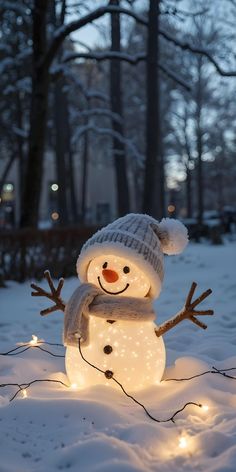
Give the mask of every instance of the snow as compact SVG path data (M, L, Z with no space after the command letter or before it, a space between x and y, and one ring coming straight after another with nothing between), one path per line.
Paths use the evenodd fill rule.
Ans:
M9 404L9 400L16 391L15 387L0 388L1 459L0 472L56 471L60 470L102 472L175 471L234 472L236 459L236 381L217 374L208 374L192 380L180 382L170 381L136 394L137 399L143 403L154 417L166 419L187 402L191 401L209 405L209 411L190 405L176 417L176 423L157 423L148 418L143 410L118 390L102 386L98 386L82 391L77 391L58 384L48 383L35 384L27 390L27 399L21 394ZM218 368L236 367L236 321L235 304L236 282L235 272L236 262L236 241L226 241L224 245L190 244L182 255L166 257L166 271L164 287L160 298L155 302L158 324L173 315L181 308L193 280L199 283L197 295L209 287L213 288L213 293L202 305L204 309L212 308L216 311L213 317L203 317L209 328L205 332L186 320L164 336L167 354L167 366L164 378L182 378L209 370L214 366ZM28 342L33 334L50 342L61 342L62 313L54 313L45 318L39 317L39 310L48 306L47 301L30 297L30 283L19 284L9 281L7 288L0 289L1 312L0 325L1 353L11 349L19 342ZM21 383L36 379L56 379L67 383L63 358L56 358L33 348L20 355L0 357L0 367L1 383ZM79 283L75 277L65 281L63 298L67 299ZM64 348L57 346L44 346L55 353L64 354ZM178 447L181 436L187 441L187 448ZM236 370L229 373L236 376Z

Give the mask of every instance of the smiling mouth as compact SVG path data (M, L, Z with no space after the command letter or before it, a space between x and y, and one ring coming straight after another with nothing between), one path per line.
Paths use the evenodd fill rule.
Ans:
M108 294L117 295L123 293L129 286L129 284L127 283L124 289L121 290L117 292L111 292L105 289L102 285L101 280L100 282L100 278L98 275L98 280L99 284L103 291L107 293Z

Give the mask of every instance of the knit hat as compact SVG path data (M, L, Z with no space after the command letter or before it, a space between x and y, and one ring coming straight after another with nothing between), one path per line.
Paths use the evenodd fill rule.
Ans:
M103 255L111 255L123 257L137 265L145 274L149 279L151 287L149 295L154 298L160 293L162 283L164 275L164 254L172 255L181 253L188 242L188 235L187 228L180 221L168 218L164 218L159 222L150 216L145 214L129 214L116 220L95 233L83 246L77 262L77 272L79 277L82 282L87 282L87 271L89 264L95 257Z

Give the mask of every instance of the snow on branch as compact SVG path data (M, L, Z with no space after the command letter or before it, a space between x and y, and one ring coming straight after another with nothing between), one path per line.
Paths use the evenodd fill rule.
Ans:
M26 12L26 8L25 5L20 4L18 0L18 2L12 1L3 0L5 1L1 3L1 8L3 11L7 11L11 10L23 16L25 16ZM27 7L27 12L30 13L30 10L28 6Z
M144 25L147 25L147 21L145 18L131 10L122 7L110 6L104 6L100 7L93 11L78 19L60 27L54 32L54 37L43 61L44 66L49 67L55 56L64 39L71 33L83 27L108 13L112 13L125 14L133 18L138 22Z
M143 155L139 152L134 144L131 140L126 138L119 133L109 128L104 128L98 127L92 123L88 123L87 125L80 127L73 138L73 142L74 142L80 138L86 131L92 131L98 134L107 135L113 138L115 137L118 140L122 142L129 148L133 155L142 161L143 161Z
M104 93L94 89L93 91L93 89L89 91L85 91L85 95L87 99L94 98L99 99L106 102L109 102L109 96Z
M90 99L98 99L108 103L110 100L109 96L103 92L99 90L95 89L87 89L83 82L77 77L76 77L72 74L67 74L67 75L73 82L76 86L78 86L81 92L87 100Z
M24 139L28 139L28 132L25 130L16 126L13 126L12 129L13 133L18 136Z
M138 62L146 60L146 54L143 53L132 56L128 54L114 51L108 51L104 52L83 52L65 55L63 59L63 63L69 62L69 61L77 59L89 59L99 61L115 59L118 59L129 63L133 65L137 64Z
M76 114L77 117L81 117L86 116L84 117L91 116L106 116L110 118L119 123L123 123L123 120L119 114L115 113L108 109L98 108L90 108L92 109L82 111L77 113Z
M78 77L74 75L68 67L66 67L65 63L63 63L54 65L50 68L50 72L54 80L56 80L59 75L62 74L65 76L70 80L77 86L78 86L81 92L85 97L87 99L92 99L92 98L101 100L105 102L109 102L110 100L109 96L103 92L95 89L87 89L84 84Z
M84 52L69 54L65 55L62 59L62 64L77 59L89 59L99 61L117 59L130 63L131 65L135 65L138 63L147 59L147 55L144 53L142 53L132 56L128 54L114 51L107 51L105 52ZM166 66L158 62L158 66L163 73L183 87L188 91L192 90L191 89L190 85L183 80L180 76L178 76Z
M162 36L168 41L174 44L184 50L190 51L190 52L201 55L207 58L209 62L213 64L217 71L221 76L229 77L233 77L236 76L236 70L226 71L224 70L206 49L198 47L196 47L186 42L183 42L176 38L172 36L164 30L160 29L159 32L161 36Z
M208 12L209 10L209 8L208 7L197 10L195 12L187 11L183 9L173 6L167 6L162 12L161 10L161 14L168 15L172 15L180 18L181 21L183 18L184 17L189 17L193 18L204 14Z

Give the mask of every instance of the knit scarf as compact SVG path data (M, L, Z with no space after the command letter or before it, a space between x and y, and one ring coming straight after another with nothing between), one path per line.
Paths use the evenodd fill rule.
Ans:
M108 320L116 321L116 320L139 321L149 321L155 319L155 313L152 307L152 302L149 297L141 298L116 296L103 294L99 288L94 285L89 283L85 283L80 285L73 294L66 305L64 321L64 344L67 346L78 346L78 337L81 337L81 342L85 345L89 345L89 319L91 315Z

